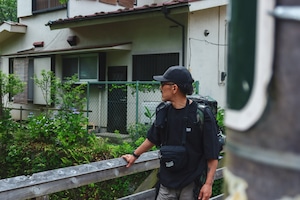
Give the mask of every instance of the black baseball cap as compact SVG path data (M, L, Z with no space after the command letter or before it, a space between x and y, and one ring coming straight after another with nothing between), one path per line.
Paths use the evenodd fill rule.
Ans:
M153 79L157 81L164 82L172 82L178 84L191 84L195 81L194 80L192 77L190 72L185 67L181 66L172 66L168 68L163 75L159 75L153 76Z

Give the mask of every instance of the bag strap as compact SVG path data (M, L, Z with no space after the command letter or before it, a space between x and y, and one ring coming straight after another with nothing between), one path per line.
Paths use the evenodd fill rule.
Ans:
M184 117L183 119L184 119L183 133L182 140L182 145L184 146L186 142L187 131L188 125L188 113L189 101L191 101L187 98Z
M182 145L184 146L186 142L187 131L188 119L188 113L189 101L190 101L187 97L186 105L184 109L184 115L183 120L184 118L184 123L182 133L183 133L182 136ZM169 127L168 120L166 120L167 124L166 128L165 141L164 140L165 146L168 140L169 132ZM168 116L168 112L166 117L167 118ZM170 104L169 106L171 106Z

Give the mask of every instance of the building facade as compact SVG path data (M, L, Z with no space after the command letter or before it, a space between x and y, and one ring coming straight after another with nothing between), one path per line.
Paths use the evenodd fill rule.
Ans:
M69 0L66 4L62 4L57 0L18 0L18 16L19 22L5 22L0 27L0 52L1 56L0 69L6 73L14 73L19 75L23 81L27 82L27 89L21 97L14 99L13 106L32 107L45 104L40 91L33 83L31 77L35 74L39 75L42 70L53 71L57 77L63 79L74 74L78 74L79 81L91 83L89 96L92 112L93 122L100 127L106 127L109 120L108 112L110 113L108 102L111 96L98 84L107 81L152 81L153 74L162 74L170 65L183 65L190 70L195 80L199 82L199 95L213 97L221 108L225 106L226 83L227 23L226 15L228 0L163 1L159 0L118 0ZM160 96L157 92L155 95L144 95L141 102L160 102ZM134 107L130 102L132 97L128 94L123 94L124 98L118 98L126 101L125 105L129 110ZM134 117L126 116L125 124L132 122Z

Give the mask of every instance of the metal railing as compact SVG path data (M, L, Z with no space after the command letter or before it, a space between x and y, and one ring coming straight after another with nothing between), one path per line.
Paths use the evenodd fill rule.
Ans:
M129 168L125 167L127 163L124 159L118 158L100 161L82 165L74 166L52 170L36 173L30 176L19 176L0 180L0 199L13 200L18 200L42 197L57 192L79 187L93 183L104 181L141 172L159 168L158 151L151 151L141 155L134 165ZM137 200L154 199L155 189L151 189L122 198L118 200L127 200L132 199ZM217 170L215 176L215 180L223 178L223 167ZM210 199L221 200L223 195L219 195Z

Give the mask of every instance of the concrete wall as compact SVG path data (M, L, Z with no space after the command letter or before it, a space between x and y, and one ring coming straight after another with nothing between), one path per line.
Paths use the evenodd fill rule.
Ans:
M209 96L217 100L219 105L225 107L226 81L221 81L221 72L227 72L226 62L227 46L226 30L227 32L226 11L226 6L222 6L193 12L190 13L189 18L189 23L187 43L188 45L187 66L190 70L195 80L198 80L200 84L200 94L204 96ZM206 36L203 34L206 30L210 33Z

